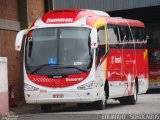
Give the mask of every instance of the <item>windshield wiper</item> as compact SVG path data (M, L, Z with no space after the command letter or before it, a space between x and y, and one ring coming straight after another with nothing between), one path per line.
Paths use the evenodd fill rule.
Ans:
M57 67L56 69L61 68L71 68L79 70L83 72L87 72L88 71L81 68L74 66L59 66L61 67Z
M88 71L75 66L57 66L52 69L58 69L67 68L71 68L79 70L83 72L87 72ZM45 64L41 65L30 73L33 74L40 70L41 69L47 66L51 66L60 65L64 65L62 64Z
M47 66L52 66L59 65L63 65L61 64L45 64L41 65L30 73L33 74L43 68Z

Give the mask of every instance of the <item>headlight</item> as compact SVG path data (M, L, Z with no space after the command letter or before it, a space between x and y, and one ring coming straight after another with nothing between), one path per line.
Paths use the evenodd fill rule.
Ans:
M27 91L38 91L39 89L33 86L26 84L24 84L24 90Z
M92 81L91 82L84 84L78 87L76 88L80 90L93 89L95 87L95 83L96 82Z

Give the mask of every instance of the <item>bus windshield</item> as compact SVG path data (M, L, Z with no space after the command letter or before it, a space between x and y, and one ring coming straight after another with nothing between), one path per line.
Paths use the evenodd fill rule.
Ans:
M79 72L89 71L91 67L92 61L92 54L90 44L90 31L92 31L88 28L72 27L60 27L58 28L46 28L36 29L29 32L28 35L25 50L25 61L26 69L27 73L41 74L46 75L58 75L63 73L66 74L81 73Z

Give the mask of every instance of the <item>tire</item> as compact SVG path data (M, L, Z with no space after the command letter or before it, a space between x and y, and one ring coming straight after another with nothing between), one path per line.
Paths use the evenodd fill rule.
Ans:
M137 86L135 82L134 87L134 92L132 96L129 96L128 101L129 99L129 104L132 105L133 105L137 103L137 93L138 95Z
M52 111L51 110L51 105L41 105L41 111L45 113L48 112Z
M134 87L134 91L133 95L125 97L120 98L119 100L121 105L135 105L137 101L137 93L138 93L137 89L138 91L137 86L135 82Z
M124 97L119 99L121 105L128 105L129 104L127 98L128 97Z
M78 102L77 107L81 109L85 109L92 108L92 104L90 103L79 103Z
M104 110L106 106L106 99L104 100L100 100L93 103L94 107L98 110Z

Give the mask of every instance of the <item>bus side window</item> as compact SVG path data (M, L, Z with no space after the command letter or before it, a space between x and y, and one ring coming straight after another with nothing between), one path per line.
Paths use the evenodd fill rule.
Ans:
M131 32L131 28L128 26L120 26L119 31L120 29L120 37L123 42L132 42L133 40L132 33Z
M127 33L129 42L133 42L133 38L132 31L131 27L127 26Z
M140 41L145 41L146 39L145 29L143 28L139 28L139 33Z
M96 50L96 66L98 66L104 56L105 52L105 46L99 46Z
M146 33L144 28L135 27L131 27L132 32L134 40L134 41L138 42L139 41L145 41L146 39Z
M142 28L142 31L143 41L146 41L147 40L146 35L146 33L145 28Z
M95 62L96 66L97 67L100 61L99 56L99 48L97 46L96 51L96 59L95 61L96 63Z
M98 66L102 59L105 53L106 43L106 41L105 36L106 38L105 33L104 27L102 27L98 29L98 46L96 50L96 68Z
M136 36L136 28L135 27L131 27L132 33L132 34L134 41L137 41Z
M136 37L135 37L137 41L142 41L141 35L141 31L140 28L136 27L135 30L136 28Z
M118 35L119 31L118 33L118 27L115 25L108 25L108 41L111 47L115 47L117 45L114 45L120 43L119 34Z
M132 31L130 27L128 26L119 26L119 30L121 42L124 43L133 42L133 36L132 38L133 34L132 36ZM129 48L127 47L132 48L135 47L131 44L124 44L123 47Z
M106 42L105 36L105 32L104 27L102 27L98 29L98 44L101 45L105 45L106 44L105 40Z
M119 28L121 41L124 42L126 41L126 32L124 27L120 26Z
M145 29L143 28L137 27L133 27L131 28L132 30L133 37L135 42L141 42L146 40L146 36ZM143 48L145 46L142 44L137 44L135 45L139 48Z

